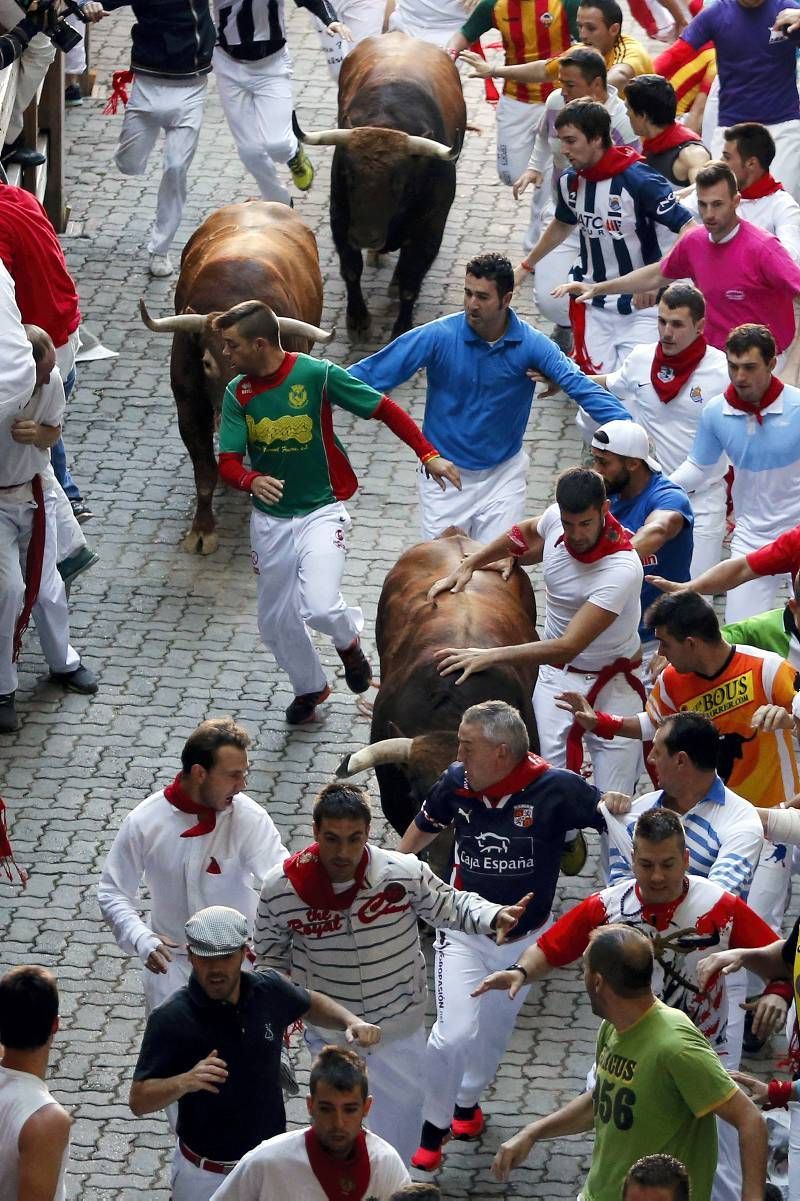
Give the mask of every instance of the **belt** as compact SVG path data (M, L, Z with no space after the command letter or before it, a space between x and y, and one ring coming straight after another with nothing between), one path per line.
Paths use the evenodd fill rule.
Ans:
M217 1174L229 1174L233 1169L238 1161L233 1161L221 1162L202 1157L193 1152L182 1140L179 1140L178 1145L181 1152L185 1159L200 1169Z

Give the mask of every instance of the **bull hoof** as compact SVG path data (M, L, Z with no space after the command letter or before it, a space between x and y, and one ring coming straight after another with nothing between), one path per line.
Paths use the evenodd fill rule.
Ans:
M186 535L184 539L183 546L184 551L203 555L208 555L214 553L218 548L218 536L214 531L208 532L204 532L192 529Z
M376 268L380 268L381 264L381 259L380 252L368 249L366 261L368 267Z
M397 300L400 294L398 271L396 267L389 283L387 291L389 298Z
M364 309L363 313L357 313L353 314L348 311L347 318L347 328L349 333L358 336L367 334L370 328L371 322L371 318L368 311Z

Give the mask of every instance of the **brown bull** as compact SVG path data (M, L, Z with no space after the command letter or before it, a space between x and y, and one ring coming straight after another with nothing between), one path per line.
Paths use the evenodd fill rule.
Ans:
M330 217L332 232L347 290L347 324L355 332L365 332L370 319L361 289L362 251L401 251L389 291L398 291L400 305L392 336L411 328L413 307L426 274L438 253L456 186L456 164L466 129L466 111L459 74L449 56L437 47L395 32L365 39L345 59L340 73L338 129L299 135L310 143L336 146L331 173Z
M194 233L184 249L175 297L176 316L153 321L140 301L143 320L152 331L174 334L170 372L180 434L192 460L197 494L196 511L183 547L208 555L218 547L212 502L218 476L212 441L225 387L236 372L223 358L221 337L211 326L212 317L240 302L255 299L265 302L279 315L284 349L307 352L314 340L327 341L332 335L318 328L322 310L322 286L316 238L290 207L283 204L253 201L223 207L210 215Z
M457 730L465 708L485 700L503 700L517 708L526 724L533 749L539 748L531 699L537 674L535 666L498 665L469 677L462 685L456 685L454 676L441 677L433 655L444 647L492 647L537 641L535 597L528 576L517 567L507 582L495 571L478 571L462 593L441 593L433 603L426 599L431 585L457 568L463 557L480 545L455 530L433 541L418 544L403 554L384 580L376 621L376 639L380 660L380 688L374 705L370 746L345 757L337 774L345 777L375 767L379 785L382 810L397 832L404 832L436 778L456 758Z

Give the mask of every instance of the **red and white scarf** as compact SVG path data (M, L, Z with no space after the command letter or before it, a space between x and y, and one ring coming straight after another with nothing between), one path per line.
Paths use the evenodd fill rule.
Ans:
M173 783L164 788L164 795L168 802L181 812L198 816L200 819L197 824L183 831L179 837L188 838L208 834L215 829L217 815L216 811L193 800L184 790L182 784L182 776L179 772Z
M665 355L661 342L657 344L651 368L650 381L661 402L667 404L675 398L697 368L705 355L707 348L706 341L701 333L687 348L675 355L669 356Z
M583 552L578 552L572 549L563 534L557 539L555 546L563 544L573 558L584 563L593 563L609 555L620 551L633 550L629 531L622 526L609 511L605 517L603 526L599 539L590 550Z
M339 892L335 892L329 876L320 861L318 844L315 843L290 857L283 863L283 870L298 896L310 907L331 910L344 910L350 907L363 883L369 861L369 853L366 847L354 874L354 882L349 889Z
M783 381L772 375L769 387L759 401L754 405L740 397L733 384L729 385L724 394L726 400L731 407L739 411L755 416L758 424L763 424L763 412L779 397L784 387Z

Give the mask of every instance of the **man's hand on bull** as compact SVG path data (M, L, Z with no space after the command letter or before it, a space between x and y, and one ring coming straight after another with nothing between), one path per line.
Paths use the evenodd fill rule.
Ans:
M278 504L282 498L284 482L268 475L260 475L253 480L250 490L252 496L261 501L268 504Z
M505 906L498 911L492 923L492 927L496 934L496 941L498 945L504 943L507 937L518 924L525 912L534 895L532 892L524 895L516 905Z
M791 713L778 704L768 704L759 707L752 716L751 721L752 728L764 733L770 733L779 730L794 730L794 719Z
M446 648L436 652L434 657L438 660L439 674L445 676L457 672L461 673L456 680L455 684L461 684L474 673L485 670L496 663L502 661L504 648L492 648L488 649L474 648Z
M436 457L428 460L424 465L426 474L437 482L442 491L446 490L447 482L460 491L462 487L460 473L456 465L442 456L438 454Z
M596 725L597 719L596 713L583 694L573 691L567 691L555 696L556 707L563 711L570 713L586 731L592 731Z
M341 21L334 21L326 27L327 33L332 36L338 36L344 41L349 42L353 42L353 36L349 27Z
M582 303L588 304L597 296L602 295L602 285L588 284L580 282L570 282L556 286L551 293L554 298L573 297Z
M494 72L491 64L478 54L473 51L467 50L462 50L460 58L473 68L469 78L491 78Z

